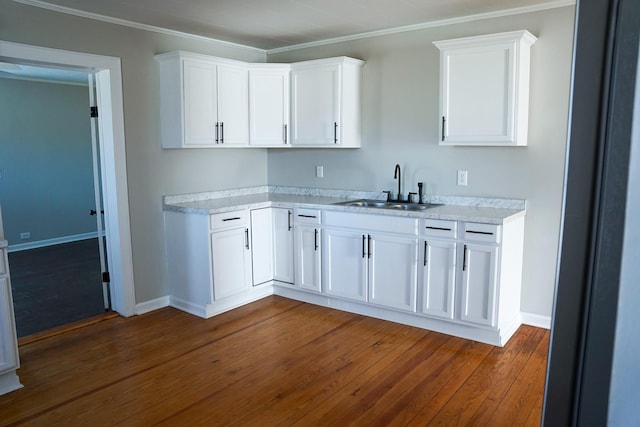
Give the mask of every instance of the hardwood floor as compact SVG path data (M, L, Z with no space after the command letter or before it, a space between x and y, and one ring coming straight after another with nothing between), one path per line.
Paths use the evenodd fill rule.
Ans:
M132 318L115 318L19 347L22 366L18 373L25 388L0 397L0 425L147 425L332 426L360 425L367 426L444 425L539 426L549 337L549 331L523 325L504 349L419 329L273 296L206 320L168 308Z

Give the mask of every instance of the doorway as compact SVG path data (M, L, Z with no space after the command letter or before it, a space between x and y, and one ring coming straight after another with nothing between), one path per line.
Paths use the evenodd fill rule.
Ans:
M93 104L93 75L85 72L0 62L1 123L0 148L0 201L4 207L5 236L8 241L17 332L19 338L103 313L109 306L107 288L102 286L102 273L107 271L104 256L101 221L100 170L95 128L89 114L89 106Z
M98 127L101 142L100 149L100 161L102 173L102 182L107 251L109 255L110 277L109 288L113 310L124 316L134 315L136 311L133 276L126 165L121 65L119 58L33 46L10 42L0 41L0 61L4 62L43 66L48 68L67 69L95 73L96 81L96 104L99 110Z

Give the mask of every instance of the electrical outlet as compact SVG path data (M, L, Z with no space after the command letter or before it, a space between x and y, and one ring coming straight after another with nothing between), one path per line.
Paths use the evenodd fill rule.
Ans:
M31 236L30 232L23 232L21 233L20 234L20 239L30 239L31 237Z
M460 186L467 186L468 178L468 171L464 170L458 170L457 173L457 185Z
M316 166L316 177L319 178L323 178L324 176L323 166Z

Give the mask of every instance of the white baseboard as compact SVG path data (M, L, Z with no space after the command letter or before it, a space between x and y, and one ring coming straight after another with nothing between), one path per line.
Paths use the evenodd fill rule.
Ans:
M98 231L92 232L79 234L59 237L57 238L48 239L17 244L10 244L7 251L8 253L31 249L39 248L44 247L61 244L90 239L98 237Z
M170 305L170 299L168 295L163 297L157 298L152 300L136 304L135 313L136 315L140 315L159 309L167 307Z
M551 327L551 316L544 316L536 314L521 312L521 319L522 323L528 325L541 328L550 329Z

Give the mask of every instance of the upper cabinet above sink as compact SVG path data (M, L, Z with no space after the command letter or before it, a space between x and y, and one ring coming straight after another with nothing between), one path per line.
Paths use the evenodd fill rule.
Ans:
M538 39L527 31L526 30L433 42L440 51L440 118L439 135L440 145L497 146L527 146L530 58L530 47Z

